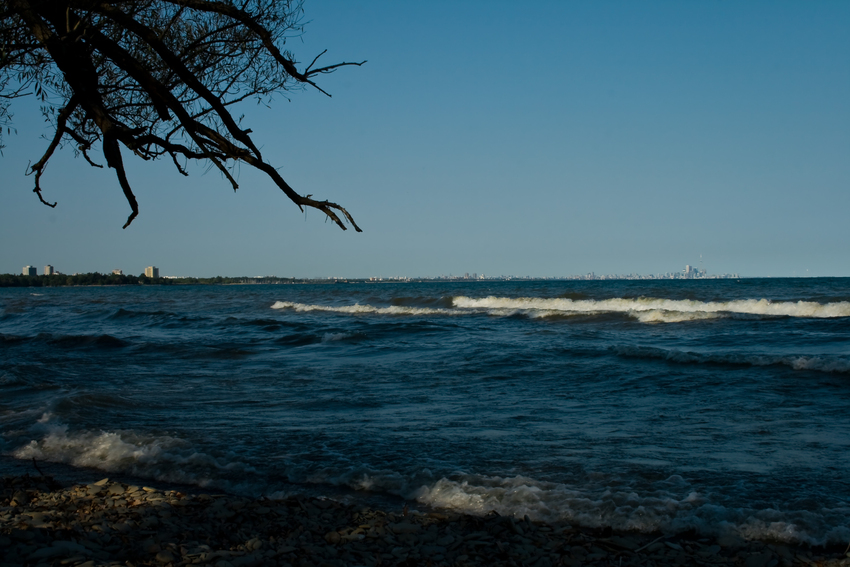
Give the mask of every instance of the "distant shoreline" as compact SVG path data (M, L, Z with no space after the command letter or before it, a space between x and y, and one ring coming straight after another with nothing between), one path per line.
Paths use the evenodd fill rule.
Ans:
M838 276L774 277L734 277L712 276L696 278L636 277L597 276L593 279L581 276L563 277L514 277L475 279L459 277L378 279L366 278L303 278L247 277L177 278L171 277L149 278L142 276L120 276L116 278L111 275L91 273L87 274L40 276L26 276L14 274L0 274L0 288L26 287L109 287L147 285L170 286L195 285L276 285L310 284L315 285L344 284L388 284L411 283L472 283L527 282L646 281L698 281L776 279L850 279Z
M445 283L480 283L484 284L502 282L547 282L628 281L680 281L684 282L725 280L790 279L816 280L821 279L850 279L850 277L828 276L753 277L725 275L708 276L695 278L656 276L608 276L524 277L504 276L489 278L446 277L376 278L288 278L273 276L257 277L253 276L197 278L193 277L170 277L148 278L143 275L137 276L110 274L94 273L66 275L64 274L28 276L16 274L0 274L0 288L21 287L103 287L149 285L170 286L193 285L234 285L349 284Z

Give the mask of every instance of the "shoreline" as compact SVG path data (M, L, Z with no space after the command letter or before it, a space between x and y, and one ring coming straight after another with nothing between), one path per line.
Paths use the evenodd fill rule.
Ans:
M448 511L381 510L309 496L295 496L280 500L256 499L200 491L195 493L122 483L105 479L89 484L62 485L49 476L21 475L0 478L0 565L54 565L89 567L105 565L158 566L211 565L221 567L273 565L350 566L429 565L433 567L509 565L516 566L662 566L695 565L769 567L800 565L835 566L850 565L850 559L843 548L798 546L768 541L745 541L735 536L703 537L698 533L669 534L624 532L536 522L495 514L475 516Z

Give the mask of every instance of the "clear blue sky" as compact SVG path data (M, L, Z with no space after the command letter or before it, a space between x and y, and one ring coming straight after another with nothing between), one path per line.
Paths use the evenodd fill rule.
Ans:
M19 105L0 165L0 272L19 273L22 266L51 264L65 273L120 269L136 275L152 263L165 275L410 276L471 273L552 276L588 273L655 273L679 270L702 259L709 273L736 272L748 276L850 276L850 2L614 2L364 2L305 0L305 36L288 44L303 63L327 48L326 62L368 59L364 67L343 69L319 81L333 99L311 89L278 99L270 110L248 103L240 109L265 155L298 191L339 202L353 214L365 233L343 232L312 210L303 215L269 180L243 166L236 194L217 172L195 167L185 179L167 162L149 164L127 156L129 176L140 204L140 215L127 230L120 229L130 211L111 170L94 170L67 148L55 156L42 181L46 199L60 201L54 210L39 204L24 168L43 154L46 129L34 103Z

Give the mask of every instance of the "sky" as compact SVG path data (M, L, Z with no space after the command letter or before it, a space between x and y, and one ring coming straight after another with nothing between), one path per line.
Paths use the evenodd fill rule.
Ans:
M850 3L844 1L792 2L539 1L528 3L474 0L424 2L305 0L305 34L286 43L304 66L325 48L324 63L367 60L366 65L342 69L317 81L332 97L311 89L277 97L269 109L247 102L237 109L264 155L297 191L342 204L364 232L342 231L317 211L300 212L265 176L242 166L237 193L218 173L198 164L184 178L167 162L147 163L125 154L129 179L139 201L140 215L126 231L121 229L130 211L112 170L91 168L68 147L54 156L41 182L46 200L59 202L54 210L40 204L24 171L44 153L48 130L31 99L14 107L17 134L7 135L0 163L0 273L19 273L24 265L51 265L63 273L121 270L138 275L150 264L168 276L410 277L466 274L550 276L674 272L688 264L705 267L709 274L736 273L747 277L850 276Z

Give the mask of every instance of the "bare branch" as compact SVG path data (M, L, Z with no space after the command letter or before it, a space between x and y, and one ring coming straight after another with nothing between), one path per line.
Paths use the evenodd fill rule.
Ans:
M298 194L263 157L251 134L228 109L249 97L267 105L275 94L284 93L295 85L309 85L330 97L314 80L317 75L330 73L343 66L359 66L366 62L346 62L314 68L327 49L318 54L301 73L292 54L279 48L277 43L289 32L300 33L300 3L283 0L0 0L0 101L8 101L32 92L45 102L45 114L56 127L45 154L28 172L35 175L36 194L46 205L39 182L49 160L67 136L92 166L101 167L88 156L93 145L100 142L107 166L115 170L120 185L132 211L124 227L129 226L138 214L138 203L128 181L120 145L146 161L168 155L181 175L188 175L182 160L201 160L218 169L235 190L239 187L232 172L241 162L264 172L302 211L306 207L318 209L344 230L348 224L361 231L347 210L335 203ZM8 102L0 106L0 123L9 123Z
M44 204L54 209L57 203L50 203L44 200L40 183L40 179L49 160L60 143L62 138L65 133L67 120L77 107L78 105L76 98L72 97L68 104L60 112L57 118L57 123L54 135L45 153L39 161L30 167L30 174L35 173L35 186L33 190L37 195L40 201Z

